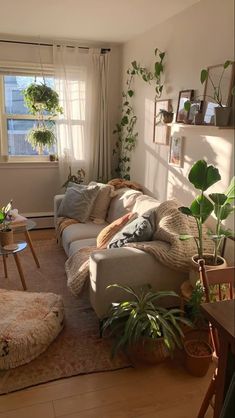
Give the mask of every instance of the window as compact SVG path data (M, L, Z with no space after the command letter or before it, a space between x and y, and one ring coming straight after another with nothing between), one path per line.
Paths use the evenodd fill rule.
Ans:
M39 83L43 81L42 77L38 76L14 75L4 75L0 77L0 93L2 98L1 115L2 147L1 154L10 156L11 157L24 157L26 158L38 156L38 151L34 149L27 140L27 133L35 125L36 121L35 116L30 114L24 103L23 90L29 86L33 82ZM45 81L47 85L53 88L54 86L54 77L46 77ZM43 152L44 156L56 153L56 144L50 150L46 150ZM55 128L55 121L51 120L47 120L47 125ZM47 115L45 113L45 119L47 119Z

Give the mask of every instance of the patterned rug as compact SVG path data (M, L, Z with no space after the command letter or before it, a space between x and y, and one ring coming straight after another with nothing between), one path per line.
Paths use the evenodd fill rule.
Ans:
M85 288L79 298L75 298L67 289L64 265L66 258L63 250L58 247L55 240L42 240L33 242L42 268L38 269L28 248L19 254L25 276L26 283L28 291L47 292L53 292L62 295L65 307L65 326L62 332L44 353L28 364L6 371L0 370L0 395L54 380L81 374L114 370L130 366L123 354L111 360L110 355L112 342L107 338L99 338L99 325L98 320L90 305L88 295L88 289ZM12 256L9 256L7 262L9 279L4 278L2 257L0 257L0 288L22 290L20 279Z

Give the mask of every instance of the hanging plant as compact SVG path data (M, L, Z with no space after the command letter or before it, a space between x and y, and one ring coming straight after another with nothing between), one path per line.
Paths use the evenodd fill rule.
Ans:
M63 109L59 104L59 97L58 93L44 83L39 84L35 83L30 84L23 92L25 104L31 113L36 116L37 120L36 122L36 126L28 132L27 139L34 149L38 149L39 153L42 153L43 149L50 148L56 141L55 133L52 126L51 129L45 122L45 112L47 112L47 120L52 118L58 115L63 113Z
M44 83L39 84L35 83L32 83L23 91L25 103L27 107L32 114L37 115L38 112L45 111L49 112L53 116L63 113L63 109L59 104L59 97L58 93Z
M121 121L116 124L116 129L112 132L118 136L112 153L118 155L118 165L115 171L119 177L130 180L130 171L131 153L134 149L137 142L138 132L136 132L135 126L137 121L137 117L135 114L132 103L132 97L134 96L133 83L135 76L139 76L144 81L150 84L155 83L155 97L159 99L161 97L164 85L162 81L162 76L164 69L163 60L164 62L165 53L156 48L155 53L156 60L153 72L144 67L142 67L135 61L132 62L130 68L128 68L127 73L126 89L122 93Z

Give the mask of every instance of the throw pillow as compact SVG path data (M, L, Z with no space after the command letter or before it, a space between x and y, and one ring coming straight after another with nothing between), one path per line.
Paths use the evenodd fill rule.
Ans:
M147 211L151 209L156 208L160 205L160 202L152 197L147 195L140 195L142 196L138 196L135 202L135 204L133 208L133 212L137 213L140 217L141 216Z
M58 217L63 217L75 219L81 222L86 222L89 218L93 205L99 191L99 187L95 186L91 187L75 185L67 188L65 195L60 205L58 212Z
M111 223L125 214L130 212L134 212L133 209L134 203L135 205L136 198L142 194L140 191L133 190L128 188L124 188L116 190L115 195L111 200L110 207L108 212L107 221L109 223Z
M118 231L131 220L136 216L136 215L132 213L128 213L113 222L109 225L103 229L102 229L97 238L97 248L101 249L102 248L107 248L107 246L109 242Z
M99 191L94 203L90 216L90 219L95 223L100 224L105 223L105 221L110 203L111 200L114 195L114 187L110 185L101 183L91 182L90 181L89 186L97 186L99 187Z
M152 239L155 228L155 211L148 211L142 216L136 218L129 223L119 232L114 236L108 245L108 248L118 248L123 246L128 243L134 242L138 242L149 241Z

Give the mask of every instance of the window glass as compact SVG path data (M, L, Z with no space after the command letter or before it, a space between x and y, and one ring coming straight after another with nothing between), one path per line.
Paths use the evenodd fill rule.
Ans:
M8 119L7 122L8 144L8 152L10 156L29 156L38 155L38 151L32 148L31 144L27 140L27 134L29 130L33 128L36 124L36 120L12 119ZM44 150L43 155L56 154L56 145L54 145L48 150ZM49 128L55 127L55 121L47 121L46 124Z
M39 83L43 83L43 77L25 76L19 76L11 75L9 76L4 76L4 84L5 106L5 113L10 114L17 114L21 115L29 114L28 110L24 103L23 90L27 88L30 84L34 82ZM53 88L54 86L54 79L51 77L46 77L45 80L46 85Z

